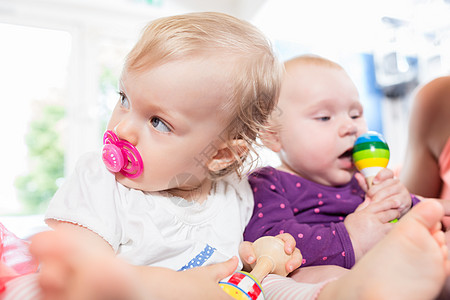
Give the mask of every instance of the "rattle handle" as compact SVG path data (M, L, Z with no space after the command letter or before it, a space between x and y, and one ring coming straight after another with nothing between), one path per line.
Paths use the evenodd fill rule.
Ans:
M275 267L275 262L272 257L265 255L261 255L263 256L258 257L256 265L250 273L253 276L260 282L270 273L274 271Z
M369 189L371 188L373 184L373 180L375 176L369 176L365 178Z
M369 190L371 188L373 184L373 180L375 176L369 176L365 178L368 185ZM390 221L390 223L395 223L399 220L397 218L395 219Z

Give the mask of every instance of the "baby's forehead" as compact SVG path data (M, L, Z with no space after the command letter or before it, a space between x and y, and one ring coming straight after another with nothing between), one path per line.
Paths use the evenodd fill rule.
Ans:
M187 59L185 60L176 60L150 66L138 70L128 69L124 69L121 75L119 84L121 89L129 96L142 96L135 93L135 89L141 92L149 92L148 96L160 101L164 101L164 105L172 105L195 115L204 110L208 110L212 113L222 111L226 112L225 108L229 108L233 87L227 74L225 68L221 68L221 62L209 60L193 59Z
M285 74L287 78L291 77L300 76L307 76L309 77L314 76L317 74L333 74L346 75L347 73L341 68L331 65L302 62L293 62L289 64L285 67Z

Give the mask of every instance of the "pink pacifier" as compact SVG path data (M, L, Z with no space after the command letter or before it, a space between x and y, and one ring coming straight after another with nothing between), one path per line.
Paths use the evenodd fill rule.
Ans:
M104 148L103 146L102 157L103 161L109 171L113 173L119 172L125 176L131 178L137 178L143 171L143 161L137 149L132 144L125 140L120 140L114 132L110 130L107 130L104 135L103 140Z

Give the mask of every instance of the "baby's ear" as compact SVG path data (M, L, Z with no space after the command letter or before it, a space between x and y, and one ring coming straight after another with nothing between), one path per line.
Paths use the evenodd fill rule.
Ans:
M247 142L241 139L237 139L228 144L224 144L211 159L207 166L210 171L215 172L222 170L229 166L239 159L237 158L242 156L249 151Z
M281 142L279 136L279 132L275 127L271 126L262 130L261 129L260 136L261 140L264 145L268 148L277 153L281 151Z

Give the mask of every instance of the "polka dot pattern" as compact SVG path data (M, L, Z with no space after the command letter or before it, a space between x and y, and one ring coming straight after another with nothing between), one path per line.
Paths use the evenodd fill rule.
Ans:
M260 175L256 177L250 177L250 181L255 198L255 210L251 221L245 232L256 233L248 240L254 240L263 235L275 235L287 232L293 235L304 258L303 264L309 265L322 264L334 264L349 267L348 262L354 263L353 253L346 255L352 249L348 235L342 223L347 215L353 212L364 199L364 193L355 180L341 187L325 187L294 175L268 167L257 171Z
M178 271L181 271L189 269L196 267L201 266L209 259L216 250L217 249L212 247L207 244L203 250L190 261Z

